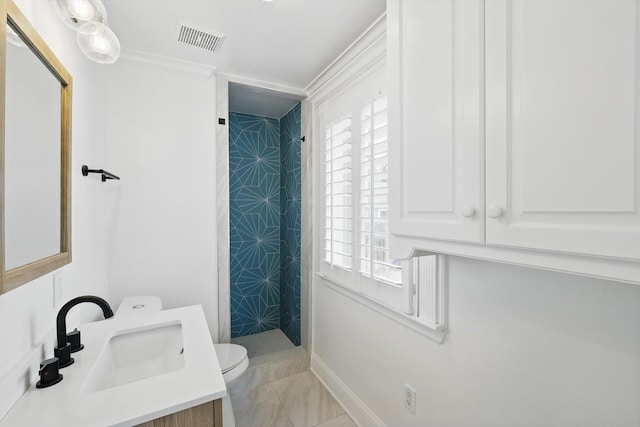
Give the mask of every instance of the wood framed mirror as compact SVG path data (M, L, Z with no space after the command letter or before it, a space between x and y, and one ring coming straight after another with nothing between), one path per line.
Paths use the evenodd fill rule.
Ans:
M3 103L3 112L0 116L0 194L2 201L0 212L0 227L2 234L0 241L0 295L71 262L71 187L70 180L72 79L70 75L12 0L0 0L0 12L6 17L4 25L0 26L0 97Z

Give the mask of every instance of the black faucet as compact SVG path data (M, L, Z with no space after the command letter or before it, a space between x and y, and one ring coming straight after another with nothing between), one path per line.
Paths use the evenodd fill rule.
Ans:
M60 368L66 367L74 363L74 359L71 357L71 353L79 351L84 348L80 341L80 331L75 330L67 335L66 330L66 316L70 309L81 303L88 302L96 304L102 309L105 319L113 317L113 312L108 302L101 298L96 296L81 296L75 298L64 304L58 313L56 322L57 326L57 345L54 349L55 357L59 358Z

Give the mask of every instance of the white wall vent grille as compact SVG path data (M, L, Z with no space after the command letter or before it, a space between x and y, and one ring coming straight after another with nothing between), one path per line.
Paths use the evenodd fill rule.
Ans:
M177 33L178 41L190 45L214 52L220 45L225 36L221 34L217 34L210 30L182 21L178 21L177 26Z

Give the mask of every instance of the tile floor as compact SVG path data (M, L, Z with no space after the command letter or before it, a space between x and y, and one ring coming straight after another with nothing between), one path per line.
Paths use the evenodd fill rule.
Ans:
M232 401L237 427L356 427L356 425L312 372L306 371L295 375L231 394Z
M256 334L233 338L231 340L232 343L238 344L243 346L247 349L248 357L253 358L294 348L294 345L279 328Z
M242 383L234 384L230 391L237 427L356 427L356 425L322 384L308 368L308 355L302 347L295 347L281 330L277 329L257 334L234 338L230 341L243 346L247 349L250 360L250 366ZM304 367L302 361L306 362Z

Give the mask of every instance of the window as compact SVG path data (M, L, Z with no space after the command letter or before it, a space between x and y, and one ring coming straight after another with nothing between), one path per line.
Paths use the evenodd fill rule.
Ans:
M434 329L443 329L444 315L441 309L444 296L442 289L443 261L435 255L416 258L406 261L391 259L389 251L389 178L388 163L389 143L387 135L388 101L386 90L386 74L384 66L377 66L339 90L318 105L317 137L320 154L320 189L323 215L320 221L323 225L320 252L322 259L320 269L325 277L407 316L411 316Z
M401 285L401 269L400 262L389 259L388 204L388 150L387 127L387 96L383 94L376 97L358 111L359 157L359 233L359 243L360 247L359 258L359 270L364 276L397 285Z
M353 220L352 211L352 121L350 115L338 118L326 127L324 144L325 148L325 213L325 260L334 265L348 269L352 268L352 224Z

